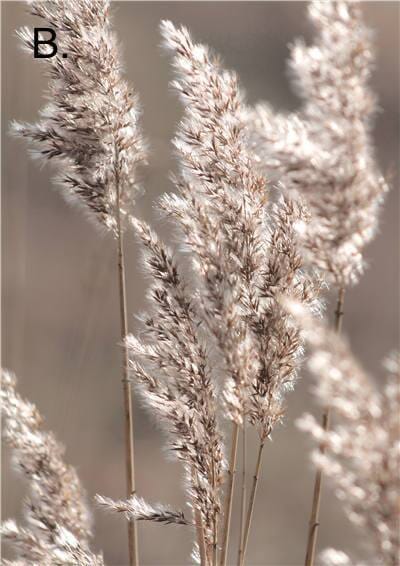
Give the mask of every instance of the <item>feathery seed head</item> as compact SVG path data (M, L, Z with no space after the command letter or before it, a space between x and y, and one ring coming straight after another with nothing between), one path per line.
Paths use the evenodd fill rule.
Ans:
M98 504L107 508L112 511L124 514L128 520L147 520L167 524L174 524L185 525L189 524L185 518L183 512L173 510L169 507L164 505L150 505L142 498L137 496L133 496L127 500L115 501L109 498L97 495L96 500Z
M50 101L42 110L40 122L34 124L14 123L12 130L14 134L31 142L39 158L57 162L59 171L57 179L66 196L76 197L77 202L83 202L99 221L109 229L117 229L117 207L124 219L129 212L139 191L136 178L137 165L145 162L146 156L145 146L138 121L139 109L137 97L131 93L122 76L118 43L112 31L108 0L96 0L90 3L85 0L55 0L51 2L34 1L29 4L31 13L44 19L57 33L58 54L43 60L48 67L50 79L48 93ZM33 53L32 29L24 28L18 34L25 49Z

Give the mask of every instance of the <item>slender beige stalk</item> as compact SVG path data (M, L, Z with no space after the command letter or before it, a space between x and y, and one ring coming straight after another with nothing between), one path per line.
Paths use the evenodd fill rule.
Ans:
M335 312L335 333L340 334L342 326L342 322L344 313L343 311L344 301L345 288L341 287L338 292L338 296L337 305Z
M226 566L227 556L228 551L231 517L236 470L237 452L239 432L239 425L234 421L232 428L231 452L230 456L228 474L228 482L225 500L224 518L222 538L222 546L221 551L220 566Z
M218 540L217 542L218 534L218 511L216 511L214 515L213 526L213 538L212 561L212 566L217 566L217 560ZM217 488L216 487L215 466L215 458L213 455L212 468L212 481L213 489Z
M127 493L128 498L135 494L134 443L134 431L132 397L132 393L128 370L129 366L129 355L127 346L125 340L128 334L126 297L125 263L123 231L121 227L119 176L116 166L115 170L116 192L117 245L118 265L119 300L120 310L120 329L123 352L123 359L122 368L123 376L122 380L123 386L124 405L125 437L126 475ZM137 528L136 521L132 519L128 521L129 566L138 566L138 551Z
M199 549L200 559L200 566L207 566L208 562L207 557L206 546L203 526L201 516L199 509L195 506L195 516L196 532L198 545Z
M199 550L200 560L200 566L207 566L208 562L207 556L207 552L203 522L201 512L198 508L194 502L193 506L194 510L194 516L196 532L196 536ZM197 480L197 475L195 470L192 465L191 472L191 478L192 488L196 490Z
M217 542L217 532L218 528L217 521L214 522L213 533L213 540L212 559L212 566L216 566L217 564L217 547L218 549Z
M313 566L315 559L315 555L318 532L320 524L319 520L321 499L321 495L323 474L322 469L318 469L315 476L311 516L310 516L306 555L305 562L305 566ZM339 334L341 331L343 315L343 309L345 288L341 287L338 292L337 306L335 312L335 332ZM322 428L325 432L329 430L330 424L330 408L326 407L322 416ZM324 454L326 449L325 445L322 443L319 447L320 454Z
M252 518L254 510L255 501L257 490L260 474L262 462L262 456L265 443L265 439L261 440L260 441L255 470L252 485L247 513L246 520L243 537L243 546L241 558L240 566L243 566L245 560L245 556L247 548Z
M242 474L241 497L241 504L239 540L238 559L238 566L240 565L243 552L244 532L245 523L246 501L247 490L246 481L246 472L247 450L247 446L246 429L245 424L243 424L242 433Z

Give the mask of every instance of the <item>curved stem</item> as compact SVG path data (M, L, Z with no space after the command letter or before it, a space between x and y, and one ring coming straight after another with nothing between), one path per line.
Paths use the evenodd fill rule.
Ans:
M321 495L323 474L321 469L317 469L315 477L311 514L310 518L305 562L305 566L314 566L317 539L320 522L319 518L320 514ZM335 321L334 326L336 333L340 334L344 312L343 311L345 288L341 287L338 292L337 304L335 312ZM326 407L322 416L322 427L325 432L329 430L330 424L330 408ZM320 454L324 454L326 447L322 442L319 447Z
M237 423L233 423L231 450L228 473L228 481L227 490L225 498L224 521L223 529L222 546L220 562L220 566L226 566L230 529L233 495L236 472L237 448L238 444L239 426Z

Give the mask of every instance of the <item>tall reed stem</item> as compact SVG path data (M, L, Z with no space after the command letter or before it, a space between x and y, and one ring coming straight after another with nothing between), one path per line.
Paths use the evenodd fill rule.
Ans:
M322 470L318 469L315 476L311 516L310 516L306 555L305 562L305 566L314 566L317 539L320 523L319 519L320 515L321 495L323 474ZM337 305L335 312L335 321L334 325L336 333L340 334L342 325L345 288L341 287L338 291ZM324 431L328 431L330 426L330 407L326 407L322 416L322 427ZM319 447L320 454L324 454L326 449L325 445L322 443Z
M243 566L248 543L251 524L254 508L256 495L260 474L262 462L262 456L265 443L265 439L260 441L257 457L256 465L252 485L247 513L246 520L243 537L243 548L241 558L240 566Z
M218 534L218 513L219 512L215 511L213 521L213 537L212 560L212 566L217 566L217 562L218 540L217 542ZM215 458L213 454L212 469L212 485L214 490L216 488L215 465Z
M227 556L228 551L231 517L236 470L237 452L239 432L239 426L237 423L233 423L232 432L231 449L228 473L228 482L225 500L224 519L222 539L222 545L220 562L220 566L226 566Z
M199 520L200 512L197 508L195 512L196 520L196 528L198 544L199 548L200 560L200 566L207 566L208 562L207 559L207 555L205 542L204 531L202 523L201 518Z
M208 562L207 557L206 540L205 542L203 523L200 510L195 503L193 504L194 510L194 519L196 526L196 533L197 543L199 548L200 560L200 566L207 566ZM195 490L197 483L196 472L192 467L192 485Z
M238 554L238 566L240 565L243 552L244 530L245 524L246 502L247 489L246 488L246 473L247 451L247 447L246 428L244 422L242 430L242 474L241 497L240 524L240 534Z
M121 225L119 175L116 167L115 175L116 189L117 250L118 262L118 275L119 295L120 317L120 330L123 352L122 371L123 375L122 380L123 386L124 408L125 436L126 478L127 492L127 496L131 497L135 492L134 444L134 428L133 417L132 394L131 385L129 379L129 355L125 340L128 333L126 295L124 244L123 231ZM129 566L138 566L138 550L137 527L135 520L129 520L128 525ZM118 152L116 160L118 163Z

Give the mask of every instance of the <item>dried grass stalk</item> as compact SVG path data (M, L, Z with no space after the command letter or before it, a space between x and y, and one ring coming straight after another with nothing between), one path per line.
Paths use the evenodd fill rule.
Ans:
M95 218L104 227L112 232L116 239L121 336L123 343L128 332L127 324L123 233L125 220L132 210L139 188L136 177L137 166L145 161L145 146L139 125L139 107L137 97L132 94L121 73L120 49L112 29L108 0L55 0L51 2L36 1L30 2L30 14L40 17L53 29L57 31L57 43L59 52L67 55L43 59L49 69L48 104L41 110L41 120L35 124L14 123L13 132L33 144L33 155L44 161L54 161L58 167L57 181L66 197L79 204L84 204L90 218ZM131 496L135 491L134 448L132 394L128 380L128 356L124 345L122 374L124 402L127 495ZM128 525L130 566L138 563L137 537L135 522ZM33 47L33 31L25 27L18 33L23 45L31 54Z

